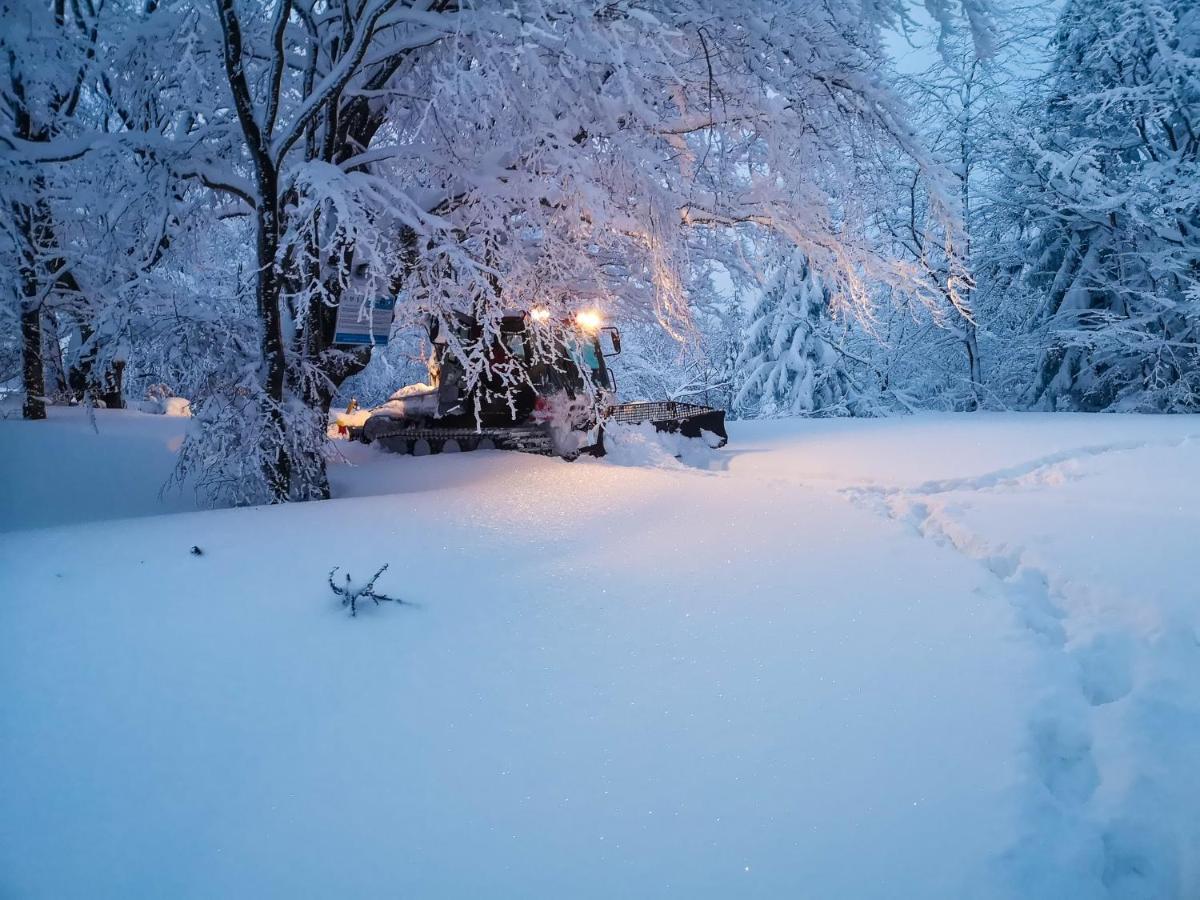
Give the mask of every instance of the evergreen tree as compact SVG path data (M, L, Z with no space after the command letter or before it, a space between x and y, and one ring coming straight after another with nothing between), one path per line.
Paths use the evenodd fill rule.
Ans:
M1030 327L1044 336L1044 352L1028 400L1045 408L1186 411L1200 408L1200 3L1188 0L1069 0L1061 15L1054 46L1055 54L1040 130L1018 154L1016 201L1021 213L1022 286L1033 293Z
M817 416L868 415L868 407L854 385L831 336L830 290L804 257L797 253L774 271L755 304L736 365L740 378L733 404L739 415L767 417L793 415Z

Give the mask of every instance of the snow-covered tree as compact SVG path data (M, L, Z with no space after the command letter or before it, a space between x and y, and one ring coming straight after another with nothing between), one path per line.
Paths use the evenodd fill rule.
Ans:
M900 60L900 88L933 155L943 165L946 181L940 195L932 196L919 170L897 155L881 167L877 191L890 199L880 210L880 228L900 255L912 261L942 296L941 303L921 307L900 297L896 309L881 308L878 332L885 344L867 351L890 380L919 405L951 409L975 409L984 403L1005 404L990 382L998 371L1006 371L1013 343L1010 335L996 333L1009 310L992 289L997 254L987 232L1005 195L996 189L1003 179L1007 151L1017 126L1013 111L1037 81L1037 74L1044 66L1044 45L1053 19L1045 4L1015 2L996 9L994 37L985 51L961 33L942 38L937 54L927 52L934 37L918 31L911 36L919 52ZM946 229L943 215L932 201L953 204L955 228ZM922 61L914 71L913 59Z
M583 297L635 317L648 310L669 326L687 319L694 232L782 234L838 287L838 299L864 310L870 304L869 285L880 280L918 294L929 290L867 237L863 212L853 203L856 155L864 144L892 144L925 169L929 164L904 121L904 112L878 77L880 27L904 5L889 2L850 12L817 4L801 17L790 2L759 0L739 7L685 0L646 10L622 3L562 3L540 0L504 5L414 7L381 0L318 16L287 3L249 11L230 1L218 4L224 71L245 148L240 170L255 209L260 347L264 442L277 448L267 497L322 492L319 454L314 447L321 403L335 386L308 339L346 293L350 262L378 292L400 292L414 309L439 319L466 310L483 326L478 346L449 346L460 358L469 384L520 385L521 371L492 372L487 348L506 310L531 304L568 305ZM231 426L244 419L244 402L226 424L218 458L241 458L227 452ZM330 22L354 15L352 47ZM981 24L980 7L969 3L968 19ZM305 66L282 62L293 49ZM198 442L195 460L214 458Z
M1200 5L1166 0L1070 0L1063 9L1054 41L1055 58L1037 131L1018 146L1013 159L1015 208L1018 222L1016 291L1028 291L1034 300L1028 323L1045 346L1027 400L1046 408L1188 411L1200 408L1200 126Z
M23 415L30 419L45 419L44 322L55 291L64 286L72 286L73 274L61 242L53 202L60 185L38 162L20 158L19 145L42 145L72 133L73 122L79 109L95 35L78 28L61 2L52 6L27 0L5 0L0 5L0 63L4 68L2 90L5 102L0 108L3 142L7 150L0 171L4 186L4 268L8 269L6 299L19 321L23 380L25 388Z
M179 123L180 96L187 93L194 118L197 95L179 89L187 79L188 60L159 56L161 38L178 39L181 22L163 13L151 14L156 4L8 0L2 12L6 27L1 36L8 102L0 108L0 163L4 168L6 242L0 249L14 262L6 268L18 281L3 297L6 308L22 306L27 410L46 394L56 399L123 405L122 379L139 322L164 300L160 286L153 285L181 227L195 218L175 182L161 139Z
M882 72L881 30L905 18L910 0L843 5L791 0L675 0L647 6L621 0L538 0L463 5L446 0L357 0L336 4L303 0L178 0L168 3L9 0L40 15L38 28L70 32L71 57L49 67L24 44L14 44L9 69L67 85L79 124L24 133L17 116L6 121L5 146L25 181L54 174L79 192L59 209L74 218L69 274L79 283L71 313L61 321L77 358L121 362L141 380L162 369L195 391L197 425L181 453L181 465L226 499L243 502L324 496L325 412L340 384L367 364L369 353L331 346L336 309L384 295L402 298L401 324L469 311L482 326L477 344L452 344L470 383L516 390L525 376L515 362L499 373L487 348L505 311L536 304L565 308L585 298L623 316L687 335L695 305L687 290L711 264L737 269L745 247L775 242L797 248L838 307L868 316L881 283L922 303L940 302L927 280L877 240L864 173L881 148L905 158L935 197L941 181ZM992 39L984 0L925 0L924 6L947 30L963 22L979 43ZM38 209L29 192L13 209Z
M800 253L794 252L768 279L750 313L744 346L735 364L740 377L733 407L742 415L767 417L782 416L829 416L870 414L871 408L847 370L833 327L831 292L821 276Z

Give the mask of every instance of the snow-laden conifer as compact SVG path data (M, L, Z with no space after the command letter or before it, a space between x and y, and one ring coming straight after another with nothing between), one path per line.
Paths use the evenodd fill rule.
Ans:
M1034 295L1029 325L1042 336L1043 354L1028 400L1046 408L1184 411L1200 409L1200 144L1200 9L1195 4L1148 0L1071 0L1063 10L1054 42L1055 58L1039 129L1019 147L1016 166L1024 261L1022 285Z
M833 334L830 289L804 256L796 253L770 276L751 312L743 348L736 364L741 379L734 401L735 410L746 416L827 416L867 414L869 408L852 381Z

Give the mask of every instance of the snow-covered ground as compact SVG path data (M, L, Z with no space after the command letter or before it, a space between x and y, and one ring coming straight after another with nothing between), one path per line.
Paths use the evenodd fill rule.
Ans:
M561 461L494 452L402 459L353 445L332 473L338 499L324 504L197 512L189 495L159 494L187 420L99 411L96 434L79 411L53 411L50 423L0 421L0 897L1200 897L1200 419L1053 415L922 416L879 421L733 423L729 448L674 457L632 432L609 461ZM361 579L388 562L378 587L410 604L369 606L351 620L325 582L333 565Z

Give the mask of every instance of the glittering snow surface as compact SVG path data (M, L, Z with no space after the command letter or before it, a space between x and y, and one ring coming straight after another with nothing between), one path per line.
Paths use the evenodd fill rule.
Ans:
M190 495L158 495L187 419L98 411L95 432L80 412L54 410L50 423L0 422L0 896L61 898L190 897L1200 897L1200 477L1200 419L1050 415L921 416L879 421L732 423L728 448L680 447L634 430L617 437L611 459L570 462L494 452L397 459L354 444L333 471L335 502L193 513ZM387 561L377 589L406 600L347 615L325 582L332 566L363 580Z

